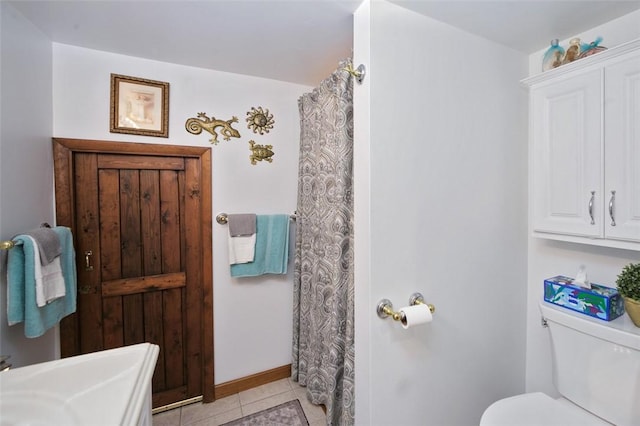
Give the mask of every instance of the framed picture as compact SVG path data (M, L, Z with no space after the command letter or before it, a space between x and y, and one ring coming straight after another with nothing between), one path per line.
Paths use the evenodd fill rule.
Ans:
M169 83L115 74L111 74L110 119L110 132L161 137L168 138L169 96Z

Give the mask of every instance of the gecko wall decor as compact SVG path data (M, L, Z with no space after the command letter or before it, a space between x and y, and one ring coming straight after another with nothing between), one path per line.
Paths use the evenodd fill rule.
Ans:
M217 128L221 128L219 131L224 140L230 140L231 137L239 138L240 134L236 129L232 128L232 123L238 123L238 118L234 116L229 120L219 120L214 117L209 118L205 113L201 112L197 114L197 118L190 118L185 122L185 127L188 132L194 134L200 134L204 129L213 136L210 140L211 144L218 145L218 134L216 131Z

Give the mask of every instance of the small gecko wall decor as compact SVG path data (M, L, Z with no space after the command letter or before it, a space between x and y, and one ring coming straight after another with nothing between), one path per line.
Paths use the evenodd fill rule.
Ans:
M216 146L218 143L218 133L216 132L216 128L221 127L220 133L222 134L224 140L230 140L231 137L239 138L240 134L236 129L232 128L232 123L237 123L238 119L235 115L229 120L219 120L214 117L209 118L204 112L198 113L197 118L190 118L185 122L185 127L188 132L194 134L200 134L203 129L210 133L213 137L209 141Z
M250 147L249 148L251 152L250 159L252 165L256 165L258 161L266 161L271 163L273 160L274 152L272 151L273 145L264 145L256 144L252 139L249 142Z

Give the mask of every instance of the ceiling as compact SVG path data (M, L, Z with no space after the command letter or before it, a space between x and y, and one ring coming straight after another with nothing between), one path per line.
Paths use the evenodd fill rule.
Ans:
M106 1L84 0L48 1L18 0L8 2L55 42L166 62L255 76L315 86L335 68L339 60L351 55L352 37L352 15L362 0L142 0L118 0ZM460 28L527 54L543 49L552 38L564 39L640 8L640 0L561 1L539 0L535 1L517 0L490 1L486 0L389 0L401 6Z

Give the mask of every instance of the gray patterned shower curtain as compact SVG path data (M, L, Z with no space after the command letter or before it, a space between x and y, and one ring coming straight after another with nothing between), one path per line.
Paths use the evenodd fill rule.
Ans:
M335 72L310 93L304 94L298 101L301 120L301 133L298 186L294 281L294 318L292 378L307 388L307 395L312 403L325 405L327 410L327 425L354 425L354 293L353 264L353 208L352 185L353 151L353 78L344 69L351 61L343 61Z

